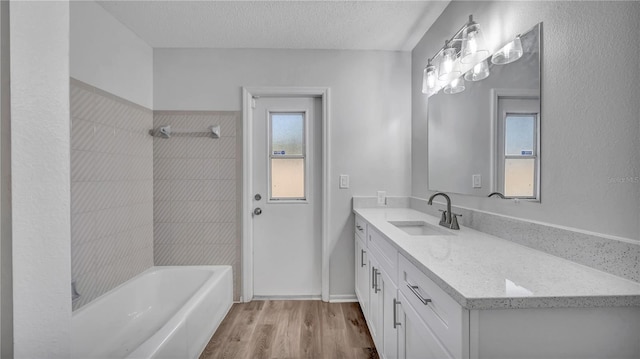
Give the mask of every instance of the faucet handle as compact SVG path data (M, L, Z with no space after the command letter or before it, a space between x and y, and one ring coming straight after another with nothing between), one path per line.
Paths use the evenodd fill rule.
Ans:
M447 223L447 211L445 210L439 209L440 212L442 212L441 221L440 219L440 224L445 223Z
M451 215L451 223L449 228L454 230L458 230L460 229L457 218L458 216L462 216L461 214L457 214L452 212Z

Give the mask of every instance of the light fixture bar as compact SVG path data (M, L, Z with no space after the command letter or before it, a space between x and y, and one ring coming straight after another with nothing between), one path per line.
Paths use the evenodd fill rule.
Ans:
M473 18L473 14L469 15L469 21L462 26L449 40L447 40L448 43L452 43L458 41L462 41L461 35L462 33L469 25L474 23ZM442 46L435 55L429 58L429 60L433 60L442 54L446 47Z

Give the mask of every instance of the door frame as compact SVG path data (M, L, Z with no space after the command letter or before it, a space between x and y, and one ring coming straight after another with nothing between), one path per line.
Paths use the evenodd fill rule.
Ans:
M253 190L252 186L253 166L253 117L254 97L317 97L321 98L322 122L321 140L322 146L322 178L321 217L322 227L321 280L322 284L321 296L323 301L329 301L329 212L330 197L329 193L330 171L329 165L330 147L330 113L329 109L330 91L329 87L257 87L243 86L242 91L243 125L243 175L241 216L242 226L242 286L240 302L250 302L253 298L253 235L252 226Z

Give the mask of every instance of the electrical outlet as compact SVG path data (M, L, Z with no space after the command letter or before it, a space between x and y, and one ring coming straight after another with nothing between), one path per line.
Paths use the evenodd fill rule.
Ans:
M377 204L380 205L386 205L386 191L377 191Z
M339 188L342 189L348 189L349 187L349 175L340 175L339 178Z
M472 187L475 188L481 188L482 186L481 174L475 174L473 175L472 176Z

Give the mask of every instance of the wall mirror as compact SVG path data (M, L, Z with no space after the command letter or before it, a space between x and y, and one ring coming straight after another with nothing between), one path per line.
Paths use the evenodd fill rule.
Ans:
M430 190L448 192L485 197L494 192L499 192L507 198L517 198L535 201L540 201L540 121L541 35L543 23L539 23L530 30L518 36L495 53L485 63L489 68L489 76L479 81L466 81L462 92L448 94L442 90L428 98L428 184ZM520 47L521 56L515 60L505 58L505 53L518 52Z

